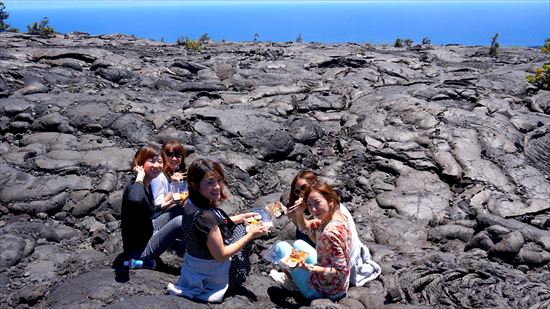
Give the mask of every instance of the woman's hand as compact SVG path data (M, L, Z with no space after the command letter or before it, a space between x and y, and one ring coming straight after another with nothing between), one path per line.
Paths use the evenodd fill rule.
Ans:
M252 218L256 216L258 216L261 214L254 212L249 212L247 213L241 214L234 216L231 217L231 220L237 224L244 223L247 219Z
M250 225L249 228L248 234L249 234L253 237L251 238L256 238L264 236L267 236L269 232L270 226L264 224L260 224L258 225Z
M308 264L303 261L301 261L297 263L297 267L299 267L306 270L308 272L312 272L314 268L314 265Z
M179 181L186 180L188 174L180 172L175 172L171 177L172 180Z
M307 207L306 203L304 202L303 198L300 198L296 200L294 204L288 207L286 211L287 215L295 215L295 213L303 213Z
M179 204L179 201L175 201L173 198L173 192L169 192L165 195L164 199L164 203L161 204L161 210L166 210L171 208Z
M307 228L311 230L318 230L322 224L322 220L318 219L310 219L312 220L308 220L306 224L307 224Z
M138 165L134 167L133 172L136 176L136 182L143 182L143 181L145 177L145 172L143 166L140 166Z

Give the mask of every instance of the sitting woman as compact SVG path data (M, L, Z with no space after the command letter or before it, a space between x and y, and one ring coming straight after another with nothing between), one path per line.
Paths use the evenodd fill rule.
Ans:
M189 167L188 172L189 198L188 203L183 212L183 219L184 239L187 249L181 271L181 275L176 285L168 284L168 294L182 296L195 300L210 302L221 302L228 288L239 286L244 282L244 277L250 269L249 252L244 252L243 248L253 239L267 234L269 227L265 225L250 225L248 233L242 223L258 214L246 213L230 217L217 206L227 198L223 172L221 166L216 162L204 159L197 159Z
M289 191L287 209L291 209L295 207L303 202L303 197L305 189L310 185L318 181L317 175L312 172L307 170L303 170L295 176L291 184L290 193ZM315 238L311 238L306 234L302 233L298 228L298 224L295 211L288 211L287 215L292 223L296 226L296 239L304 241L313 247L315 247ZM306 214L309 215L309 214L306 209Z
M126 186L122 197L121 216L121 223L124 254L128 259L140 259L144 261L144 266L148 268L154 268L156 259L178 238L182 236L183 231L181 227L181 216L168 220L169 214L165 214L153 219L154 205L150 184L153 179L162 173L163 161L161 149L153 145L146 145L139 149L132 160L132 170L136 176Z
M165 142L162 146L162 150L164 162L165 162L163 172L151 182L151 187L155 205L155 215L157 216L165 212L169 211L172 215L174 217L182 213L182 207L175 207L183 205L183 201L174 198L170 185L178 187L178 193L180 188L185 189L185 171L186 169L184 160L185 158L185 151L183 146L177 141L171 140Z
M378 277L381 273L381 268L377 263L373 261L369 250L367 246L363 244L359 237L354 220L351 214L344 204L340 204L340 212L347 217L352 237L351 258L351 267L350 284L356 286L362 286L366 283ZM310 186L320 181L316 174L308 170L304 170L297 174L292 183L291 188L291 192L289 196L289 209L298 208L299 204L303 204L304 191ZM310 230L307 234L300 232L297 217L298 212L292 211L287 211L287 214L291 220L297 227L297 239L302 240L306 242L315 248L318 237L317 232ZM285 282L284 274L272 272L270 275L278 282L281 283ZM302 209L306 209L306 205L302 205ZM299 241L299 247L304 246Z
M347 217L340 210L340 200L336 192L327 184L317 182L308 187L305 191L304 196L306 203L302 203L295 209L298 227L303 233L319 232L316 250L301 240L295 242L297 249L306 252L308 258L302 259L294 253L293 247L285 242L278 242L275 249L279 263L288 269L293 280L300 292L308 299L329 298L333 300L337 300L345 296L349 287L352 237ZM306 220L304 216L305 204L313 216L313 220ZM293 257L298 257L295 261Z

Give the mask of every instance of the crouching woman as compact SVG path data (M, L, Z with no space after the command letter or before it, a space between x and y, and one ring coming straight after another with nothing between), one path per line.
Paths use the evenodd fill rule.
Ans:
M170 283L167 287L169 294L206 302L221 302L228 288L238 286L243 283L245 274L250 270L249 253L243 252L243 248L253 239L267 234L269 227L264 225L250 226L248 233L242 223L247 219L257 214L247 213L229 217L218 205L226 199L226 189L224 183L224 176L221 166L216 162L204 159L197 159L189 166L187 174L189 195L188 204L183 210L182 221L186 246L186 251L180 277L176 285Z
M338 194L326 183L315 183L306 189L304 196L306 203L302 203L296 210L297 225L301 231L307 234L318 232L317 246L316 250L303 241L297 241L299 251L306 251L309 255L306 260L301 261L294 265L289 257L293 249L291 245L285 242L281 242L276 245L276 251L282 265L286 265L294 282L302 294L309 299L329 298L333 300L337 300L345 296L349 287L351 250L352 236L347 218L340 210L340 200ZM304 211L306 204L309 211L315 219L309 220L304 219Z

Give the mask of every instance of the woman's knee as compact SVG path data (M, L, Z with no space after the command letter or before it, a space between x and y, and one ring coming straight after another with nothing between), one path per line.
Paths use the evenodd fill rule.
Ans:
M293 247L288 243L284 241L279 241L275 246L275 252L279 260L286 257L287 256L292 252Z
M294 248L295 248L301 251L308 253L308 257L306 258L305 262L309 264L316 264L317 260L317 256L316 249L314 248L306 242L302 240L295 240L293 244Z

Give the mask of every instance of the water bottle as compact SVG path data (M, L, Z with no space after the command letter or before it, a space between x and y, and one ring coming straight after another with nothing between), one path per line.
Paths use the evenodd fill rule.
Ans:
M143 261L138 259L132 259L128 261L124 261L123 265L130 268L131 269L138 269L143 267Z
M179 182L179 192L183 193L184 192L188 190L187 182L182 180L182 181Z

